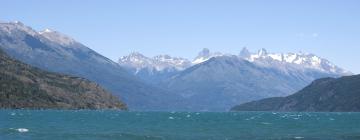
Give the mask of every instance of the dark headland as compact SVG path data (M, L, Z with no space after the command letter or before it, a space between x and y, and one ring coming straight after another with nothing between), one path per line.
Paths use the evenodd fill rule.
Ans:
M303 112L307 111L312 112L360 112L360 75L355 75L353 76L346 76L339 78L324 78L316 80L306 87L294 94L286 97L278 97L268 98L256 101L246 103L233 107L230 111L298 111Z
M44 71L13 59L0 50L0 108L11 109L18 109L22 108L31 109L118 109L122 110L127 109L126 105L114 96L95 83L83 78L75 77L54 73Z

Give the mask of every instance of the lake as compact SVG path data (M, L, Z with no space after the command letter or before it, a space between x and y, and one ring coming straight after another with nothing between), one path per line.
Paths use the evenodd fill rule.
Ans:
M178 140L299 140L360 140L360 113L307 113L263 112L126 112L110 110L93 111L91 110L69 111L59 110L0 110L0 140L62 140L66 139L77 140Z

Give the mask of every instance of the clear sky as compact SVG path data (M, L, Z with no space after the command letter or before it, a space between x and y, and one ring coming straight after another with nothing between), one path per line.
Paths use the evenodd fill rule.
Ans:
M120 57L134 51L138 51L148 56L153 56L159 54L168 54L192 59L203 48L208 48L213 51L218 51L227 53L238 54L242 47L246 46L254 52L261 48L265 48L270 52L310 52L325 58L344 68L356 73L360 73L360 15L360 0L264 0L260 1L254 0L51 0L2 0L0 8L0 21L11 21L18 20L37 30L48 28L56 30L66 34L111 59L116 60Z

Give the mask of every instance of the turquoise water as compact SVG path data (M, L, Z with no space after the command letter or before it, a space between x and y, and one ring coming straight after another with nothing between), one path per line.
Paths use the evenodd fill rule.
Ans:
M71 111L49 110L0 110L0 140L64 140L68 139L77 140L178 140L295 140L299 139L306 140L360 140L360 113L284 113L262 112L229 112L225 113L195 112L130 112L108 111Z

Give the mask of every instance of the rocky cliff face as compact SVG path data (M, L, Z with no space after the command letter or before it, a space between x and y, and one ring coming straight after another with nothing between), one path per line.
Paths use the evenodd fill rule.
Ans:
M4 52L0 51L0 108L20 108L43 109L126 109L126 105L123 103L116 97L112 95L97 84L85 79L77 77L73 77L49 72L44 71L13 59L6 55Z
M336 78L325 78L316 80L308 86L296 93L287 97L283 97L269 98L257 101L246 103L232 108L233 111L294 111L331 112L360 112L360 75L356 75L354 76L347 76L335 79Z

